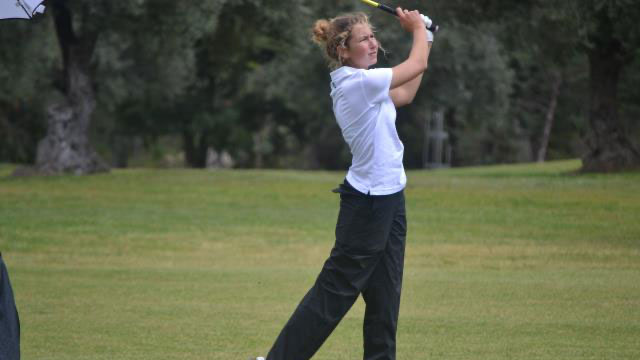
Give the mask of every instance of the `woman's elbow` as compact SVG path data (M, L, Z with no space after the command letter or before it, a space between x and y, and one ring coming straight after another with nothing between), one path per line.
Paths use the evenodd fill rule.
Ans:
M426 56L424 57L419 59L416 63L417 68L419 69L421 73L422 73L427 70L428 64L428 57Z
M399 99L395 102L394 103L395 107L397 108L409 105L413 102L414 98L415 97L404 97L406 98Z

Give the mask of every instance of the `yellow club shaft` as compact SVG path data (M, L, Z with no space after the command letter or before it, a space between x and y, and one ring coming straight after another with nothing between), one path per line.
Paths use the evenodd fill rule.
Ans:
M363 2L366 4L367 4L374 7L378 7L379 5L378 3L370 0L360 0Z

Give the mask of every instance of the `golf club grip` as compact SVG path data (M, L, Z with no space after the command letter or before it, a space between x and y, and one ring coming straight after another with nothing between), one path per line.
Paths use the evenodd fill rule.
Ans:
M398 16L395 10L395 9L392 8L384 4L378 3L378 9L380 9L389 13L395 16ZM440 27L432 22L431 26L427 27L427 29L433 33L437 32L439 28Z

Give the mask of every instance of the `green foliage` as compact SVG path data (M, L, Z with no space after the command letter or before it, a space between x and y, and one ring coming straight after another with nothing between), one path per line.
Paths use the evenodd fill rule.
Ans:
M138 7L131 9L135 22L128 23L122 27L115 27L104 33L96 49L96 55L98 83L105 89L101 93L101 102L108 110L112 110L123 103L151 101L161 104L185 94L188 87L196 81L195 74L196 63L194 43L206 33L213 31L217 25L217 19L224 1L205 2L197 1L140 1Z
M333 17L343 12L366 11L377 28L377 36L388 51L378 66L394 66L406 58L411 42L393 17L355 1L285 2L262 0L173 1L169 0L99 1L68 0L79 36L98 33L90 67L98 101L92 138L113 162L125 164L132 144L139 139L150 147L160 136L171 136L182 141L189 165L204 166L207 148L230 151L240 167L254 166L345 169L351 157L333 117L329 95L329 71L321 52L310 40L310 29L316 19ZM396 4L424 11L441 25L430 59L430 66L414 104L399 112L398 127L405 145L407 167L421 167L424 119L436 110L443 110L452 141L454 165L460 165L531 160L531 154L537 149L550 100L552 79L558 73L563 79L549 153L552 158L573 157L581 152L580 138L587 128L589 74L584 52L596 45L604 31L596 27L598 16L612 19L609 32L624 45L627 65L620 89L620 114L627 128L634 132L637 115L637 55L640 32L634 22L640 15L638 1L589 0L579 1L434 0L428 3L406 0ZM62 85L61 60L50 13L35 22L2 22L0 36L0 139L0 159L22 162L33 161L37 141L44 133L44 112L49 99L57 98Z
M288 10L275 3L266 1L237 1L227 3L221 10L219 25L214 31L205 33L195 44L197 81L193 83L187 94L178 100L183 117L173 124L198 147L190 157L192 165L204 166L203 156L208 148L231 151L239 161L240 166L254 166L255 157L266 155L255 151L256 145L246 139L258 136L276 125L284 126L290 117L281 120L280 116L288 112L278 99L268 96L263 89L250 86L250 79L269 63L285 58L290 43L294 42L296 33L291 31L295 21L286 12L299 6L299 2L291 2Z
M628 51L632 51L637 48L640 41L640 31L637 26L637 20L640 15L640 3L633 0L588 0L584 1L574 0L561 3L560 7L566 15L565 21L575 24L580 35L580 40L585 46L590 47L597 46L596 42L604 36L608 36L610 31L612 37L621 41L623 45ZM604 18L610 19L610 23L607 28L600 28L598 19Z
M52 29L51 23L48 18L40 18L32 23L19 20L2 21L0 25L0 160L16 162L34 162L37 143L46 131L44 120L45 107L52 97L48 90L56 79L51 77L51 69L56 63L58 54Z
M39 97L44 98L47 94L42 94L39 90L53 81L48 77L51 66L56 62L57 50L55 43L55 38L52 32L51 23L48 18L32 23L24 21L11 20L0 23L1 27L0 36L0 61L2 65L0 69L0 101L4 103L11 103L15 101L24 101Z
M640 50L636 50L636 54L633 61L625 69L621 76L620 93L620 116L624 131L629 134L631 139L640 139L640 114L640 89L638 85L640 82Z

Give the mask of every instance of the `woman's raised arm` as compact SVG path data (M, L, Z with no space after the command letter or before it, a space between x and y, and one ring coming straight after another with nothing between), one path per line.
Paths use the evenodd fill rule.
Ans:
M402 63L392 68L392 78L390 87L392 90L414 79L425 71L427 67L428 51L429 51L427 37L426 28L422 19L418 11L410 11L397 8L396 11L401 25L405 31L412 33L413 37L413 45L409 57Z

